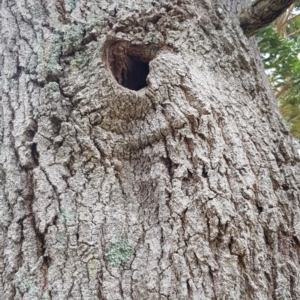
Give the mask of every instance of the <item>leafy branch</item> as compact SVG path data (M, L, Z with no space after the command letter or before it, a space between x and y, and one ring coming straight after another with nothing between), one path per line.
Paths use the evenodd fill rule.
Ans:
M300 39L297 35L300 30L300 19L299 15L300 1L292 5L272 24L260 30L257 35L258 44L261 52L265 68L271 83L274 89L275 95L278 100L281 113L288 124L293 135L300 141L300 54Z

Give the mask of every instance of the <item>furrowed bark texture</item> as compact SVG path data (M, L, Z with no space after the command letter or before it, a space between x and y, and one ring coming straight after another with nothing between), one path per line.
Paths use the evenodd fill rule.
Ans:
M246 7L250 5L251 5L251 0L223 0L221 1L229 12L233 15L235 15L240 12Z
M231 18L218 1L119 1L26 1L1 0L1 78L0 219L1 233L0 252L1 262L0 293L3 299L101 299L105 300L128 299L300 299L300 256L299 157L292 145L292 139L278 112L275 101L264 87L254 59L249 54L248 43L237 22ZM139 89L149 60L149 72L145 88L135 91L121 85Z
M246 36L250 37L256 33L259 29L269 24L277 18L289 7L296 1L294 0L257 0L252 5L245 9L240 13L238 17L240 21L240 24Z

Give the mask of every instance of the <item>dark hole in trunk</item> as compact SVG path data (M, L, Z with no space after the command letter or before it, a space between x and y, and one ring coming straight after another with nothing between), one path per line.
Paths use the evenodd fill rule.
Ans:
M149 63L155 56L158 50L157 47L146 45L134 45L128 42L122 41L113 41L109 40L105 47L105 53L107 61L107 65L110 69L117 82L122 86L128 89L137 91L147 86L147 77L149 73Z
M128 57L129 59L129 68L125 69L122 70L122 80L121 85L129 89L137 91L147 86L147 84L146 79L149 73L149 64L148 62L144 62L137 58L132 57Z

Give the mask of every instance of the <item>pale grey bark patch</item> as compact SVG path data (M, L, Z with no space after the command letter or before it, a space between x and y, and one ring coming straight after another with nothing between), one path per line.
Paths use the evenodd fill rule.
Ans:
M251 0L223 0L220 2L222 2L226 10L229 11L232 16L236 16L238 12L239 12L246 7L251 5Z
M119 3L84 1L39 1L34 12L34 0L25 3L3 0L1 5L3 29L2 52L1 144L0 155L1 270L0 291L6 299L291 299L300 299L299 282L299 157L292 145L292 139L280 117L275 103L267 91L244 36L238 25L216 1L165 1L161 2L125 1ZM132 56L149 61L149 73L146 79L147 86L137 91L123 87L118 73L130 65L118 54L112 68L109 41L117 45L125 45ZM143 49L143 53L138 55L135 49Z

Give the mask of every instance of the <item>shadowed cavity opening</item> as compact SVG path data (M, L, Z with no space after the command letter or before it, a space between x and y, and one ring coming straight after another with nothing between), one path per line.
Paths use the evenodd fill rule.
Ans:
M113 43L111 42L106 44L106 51L108 66L116 80L120 85L128 89L137 91L147 86L147 77L149 73L149 63L153 58L156 52L153 48L145 45L131 45L129 42L119 41Z
M123 69L122 74L122 79L120 83L123 86L129 89L137 91L147 86L147 82L146 79L149 73L149 62L144 62L137 58L132 57L128 57L129 62L129 68L125 69Z

